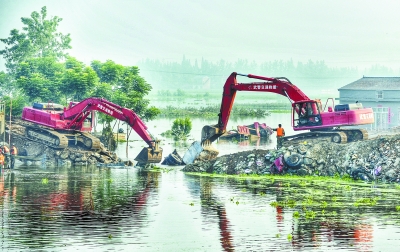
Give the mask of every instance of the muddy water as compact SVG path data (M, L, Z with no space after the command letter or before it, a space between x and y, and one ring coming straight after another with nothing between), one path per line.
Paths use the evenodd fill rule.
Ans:
M203 177L182 173L179 167L162 166L157 170L147 170L135 167L124 168L118 167L105 168L91 167L59 168L30 165L28 168L19 163L14 171L0 170L0 213L1 217L0 240L0 250L5 251L208 251L324 251L329 250L360 251L396 251L400 244L400 188L393 185L342 184L323 180L286 180L270 179L257 180L246 177L235 178ZM216 146L222 154L253 148L270 148L276 145L273 137L270 141L245 141L234 143L219 141ZM131 160L144 145L140 140L121 144L117 150L119 156ZM171 119L148 124L152 134L159 135L163 127L170 127ZM164 138L163 147L166 155L176 147L182 154L186 148L184 144L176 145ZM214 123L200 120L193 123L193 139L205 123ZM285 125L284 116L275 120ZM231 124L249 124L248 120Z

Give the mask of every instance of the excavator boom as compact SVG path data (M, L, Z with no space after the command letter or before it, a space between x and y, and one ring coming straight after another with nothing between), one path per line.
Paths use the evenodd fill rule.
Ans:
M28 136L46 142L51 146L57 148L62 148L67 146L72 143L76 143L80 141L83 145L89 149L96 149L100 148L100 141L89 133L92 128L94 116L91 116L94 111L98 111L125 122L132 127L132 128L150 147L144 148L135 159L141 163L157 163L161 162L162 156L162 150L159 146L159 142L149 133L145 124L136 113L129 109L120 106L102 98L92 97L77 103L72 101L67 108L60 109L59 106L48 106L37 104L32 107L25 107L23 111L22 119L33 123L37 125L45 126L47 128L30 128L26 131Z
M299 88L294 85L287 79L283 77L279 78L272 78L249 74L242 74L233 72L227 79L223 88L223 93L219 116L217 125L207 125L203 127L201 139L202 143L215 141L218 137L225 133L227 124L228 122L237 91L247 91L264 92L275 93L287 97L292 102L304 100L310 100ZM262 82L242 83L237 83L237 75L255 79L262 80Z

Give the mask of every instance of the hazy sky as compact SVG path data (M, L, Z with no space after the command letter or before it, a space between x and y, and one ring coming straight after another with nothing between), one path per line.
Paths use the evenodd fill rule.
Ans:
M11 29L22 29L21 17L29 17L33 11L40 12L41 7L47 6L48 16L57 16L63 18L59 28L63 34L71 33L73 49L68 51L71 55L88 64L94 59L103 61L110 59L122 65L135 65L139 60L147 58L169 61L180 61L184 55L191 60L204 58L213 61L223 59L229 61L240 59L254 60L258 62L291 59L295 61L324 60L328 66L352 66L362 68L378 64L396 69L400 69L400 1L390 0L371 1L367 0L272 0L203 0L199 1L185 0L162 1L158 0L133 0L129 1L107 0L90 1L86 0L0 0L0 38L7 38ZM0 58L0 70L4 70L4 60ZM5 46L0 42L0 49Z

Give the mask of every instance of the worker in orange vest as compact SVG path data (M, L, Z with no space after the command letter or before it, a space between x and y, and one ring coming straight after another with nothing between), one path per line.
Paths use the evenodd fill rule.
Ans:
M11 163L10 168L13 169L14 167L15 161L15 157L18 153L16 146L13 143L11 149L11 154L10 159L11 157Z
M10 152L9 148L5 145L4 144L1 148L4 156L4 165L7 166L5 165L9 164L9 158Z
M3 150L4 149L0 148L0 164L1 168L4 168L4 157Z
M278 124L278 128L272 129L278 133L276 133L277 135L277 149L281 148L282 147L283 139L284 135L285 137L285 131L281 124Z

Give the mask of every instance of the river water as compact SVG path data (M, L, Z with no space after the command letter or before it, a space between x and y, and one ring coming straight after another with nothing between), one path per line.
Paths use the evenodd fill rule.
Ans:
M147 169L136 167L47 167L40 164L27 166L19 163L14 171L1 170L0 183L0 250L5 251L325 251L329 250L356 251L397 251L400 244L400 187L395 185L349 184L320 179L304 180L268 178L200 176L183 173L180 167L159 166L159 169ZM268 141L243 141L238 143L222 142L215 143L221 155L253 148L274 148L276 144L273 137ZM161 139L165 157L175 148L182 154L193 139L199 139L202 125L216 122L197 119L193 121L192 139L186 144L175 145L167 139ZM120 144L116 152L123 159L132 159L144 145L132 135L134 141ZM171 127L173 120L160 119L146 124L155 136ZM272 126L281 122L290 134L288 115L282 114L266 118L265 123ZM251 123L256 120L232 121L228 128Z

